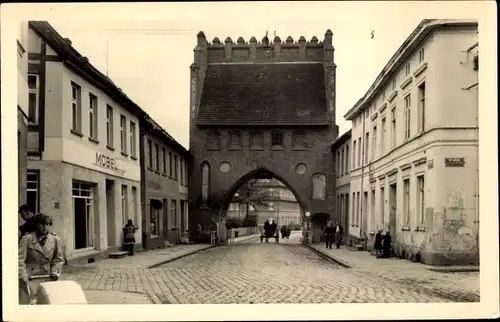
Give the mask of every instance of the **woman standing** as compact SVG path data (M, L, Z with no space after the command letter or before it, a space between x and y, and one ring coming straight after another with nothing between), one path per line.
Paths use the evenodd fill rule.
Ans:
M127 225L123 228L124 238L124 245L127 249L128 247L129 256L133 256L134 254L135 238L135 233L138 228L137 226L134 226L132 219L129 219Z
M20 304L34 304L36 301L36 296L39 285L44 282L59 280L64 260L62 254L62 246L59 237L49 231L50 226L54 223L50 216L43 214L36 215L36 232L29 233L21 238L18 251L19 283L19 300Z

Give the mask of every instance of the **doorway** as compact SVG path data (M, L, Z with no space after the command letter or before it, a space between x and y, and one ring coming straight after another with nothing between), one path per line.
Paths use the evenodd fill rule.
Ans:
M395 183L390 185L389 198L389 223L388 227L390 231L392 236L396 236L396 226L397 204L397 184Z
M93 184L78 182L73 182L72 187L73 210L74 226L74 243L75 241L74 249L80 251L94 248L95 232L94 222Z
M182 236L186 228L185 227L185 202L184 200L180 200L180 235Z
M115 182L112 180L106 179L106 202L107 224L107 233L108 247L112 246L116 246L117 243L116 238L116 231L115 208Z
M164 241L168 241L169 225L168 206L168 199L164 198L163 200L162 198L162 202L163 222L163 237Z

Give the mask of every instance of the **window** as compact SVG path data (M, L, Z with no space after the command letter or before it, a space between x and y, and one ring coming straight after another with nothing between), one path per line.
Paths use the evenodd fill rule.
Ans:
M356 206L355 200L356 194L354 193L352 193L352 208L351 206L352 211L350 212L351 216L350 220L351 226L354 226L355 224L355 212Z
M38 122L39 100L39 75L35 74L28 74L29 101L28 114L28 118L29 122L37 124Z
M421 48L419 51L419 63L423 62L425 58L424 53L424 48Z
M98 137L98 101L96 96L90 93L89 96L89 137L97 141Z
M359 226L360 210L361 202L360 198L360 194L361 193L357 192L356 197L357 202L356 209L356 217L355 222L357 226Z
M375 201L375 189L372 189L371 192L370 201L371 199L370 214L370 231L375 231L377 227L376 226Z
M159 236L160 228L159 218L160 218L159 214L160 210L156 208L152 205L154 199L150 199L150 231L151 237L157 237Z
M344 159L345 157L344 148L343 146L341 150L340 165L340 175L343 175L344 173Z
M425 225L425 192L424 188L425 188L424 176L422 175L417 177L417 213L419 226L422 227Z
M346 145L346 152L345 169L345 173L348 173L349 171L349 155L350 157L349 145Z
M171 214L172 218L171 223L172 221L172 227L178 228L177 227L177 200L171 200Z
M262 132L255 131L250 133L250 148L262 148L263 146L263 137Z
M160 171L160 159L159 146L156 142L155 145L155 169L156 171Z
M405 139L409 139L410 138L411 128L411 95L407 95L404 100L405 104Z
M152 152L153 154L152 147L152 141L149 139L148 138L147 144L148 162L148 168L151 169L153 168L153 157Z
M179 181L182 186L183 184L183 179L184 169L183 171L184 166L183 159L179 157L179 175L180 179Z
M239 132L230 132L229 135L229 147L232 148L241 148L241 133Z
M273 132L271 135L271 146L283 146L283 134L280 132Z
M419 133L421 133L425 131L425 82L418 86L418 96L419 100L418 115L418 129Z
M207 141L206 143L207 149L214 150L219 150L220 148L220 132L216 131L210 131L207 136Z
M341 163L340 155L340 151L337 151L337 177L339 177L341 175L340 170L340 161Z
M107 128L106 126L107 134L107 146L112 148L114 144L113 127L113 118L114 120L113 113L113 109L111 106L107 105L107 117L106 115L107 123Z
M369 133L366 133L365 136L365 150L364 161L366 165L369 161Z
M381 121L381 129L382 134L381 132L380 146L381 154L382 156L385 152L385 148L386 130L386 119L384 116Z
M376 156L376 152L377 138L377 127L375 126L373 127L372 140L371 158L373 160L375 160Z
M94 224L93 189L92 184L79 182L74 181L72 185L73 212L74 220L74 246L76 250L88 250L94 248L95 233Z
M122 185L121 192L121 200L122 220L122 227L125 225L128 219L128 188L126 185Z
M75 83L71 83L71 94L72 92L71 100L72 110L71 108L72 114L72 130L78 133L81 133L81 88L77 85Z
M385 100L385 93L386 95L385 90L383 90L382 93L382 99L381 97L382 104Z
M139 226L140 222L139 218L138 203L138 198L137 189L136 187L132 187L132 192L131 190L132 196L132 211L134 220L134 224L137 226Z
M382 186L380 188L380 206L379 204L380 209L379 220L378 224L379 224L378 228L380 228L384 227L384 223L385 205L385 191L383 186ZM382 185L382 182L381 184Z
M360 137L358 140L358 159L357 164L358 162L358 167L361 167L362 165L362 142Z
M126 125L126 117L123 115L121 115L120 118L120 138L121 148L121 152L126 153L127 151L127 145Z
M167 162L166 157L166 152L165 148L162 148L162 173L165 174L167 173L166 162Z
M137 156L136 151L136 125L134 122L130 121L130 153L132 157L136 157Z
M405 76L409 76L411 71L410 64L411 63L407 63L405 66Z
M353 142L353 149L352 154L353 152L352 163L352 168L355 169L356 167L356 147L357 143L355 139Z
M410 180L406 178L403 182L404 199L403 202L405 223L407 227L409 227L411 222L410 221L410 204L409 200L410 190Z
M29 207L30 211L35 214L39 212L39 173L34 171L28 171L27 174L27 181L26 198L26 202Z
M173 177L173 165L172 154L173 153L169 152L169 176L172 177Z
M293 135L293 147L296 148L305 148L306 146L306 141L305 134L306 133L297 131Z
M174 179L177 180L178 178L178 171L179 173L178 164L178 159L177 155L174 155Z
M394 90L396 89L396 83L397 81L395 77L392 81L391 87L393 91Z
M394 148L396 147L396 107L393 107L391 111L391 147Z

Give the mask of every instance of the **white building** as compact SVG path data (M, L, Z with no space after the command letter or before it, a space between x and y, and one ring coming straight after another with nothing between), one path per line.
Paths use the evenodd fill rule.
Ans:
M371 238L378 229L389 229L398 255L435 265L446 264L473 263L478 261L479 196L478 191L478 123L477 21L463 20L424 20L412 33L386 65L366 94L346 113L345 118L352 121L351 181L350 188L351 199L349 232L354 238L365 237Z
M33 103L33 109L30 113L28 144L28 173L32 186L28 191L28 203L38 211L52 215L54 219L54 232L61 237L65 247L65 256L69 261L102 256L122 246L122 229L129 218L137 225L141 226L141 183L139 139L139 119L146 114L126 96L110 79L102 74L73 48L70 40L64 38L46 22L29 22L28 69L28 78L33 85L30 89L30 99ZM141 241L141 228L137 233L136 240Z
M17 136L18 150L18 202L20 206L26 202L26 184L27 156L26 152L29 110L27 73L28 69L28 55L27 51L28 33L28 22L22 22L18 24L17 47L17 102L17 122L18 132Z

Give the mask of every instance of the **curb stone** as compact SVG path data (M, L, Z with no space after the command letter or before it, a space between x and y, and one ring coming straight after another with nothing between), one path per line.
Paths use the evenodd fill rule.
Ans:
M327 257L331 260L344 267L345 268L354 268L354 266L346 262L334 257L334 256L328 253L322 251L315 248L311 245L308 244L304 244L305 246L319 254Z

